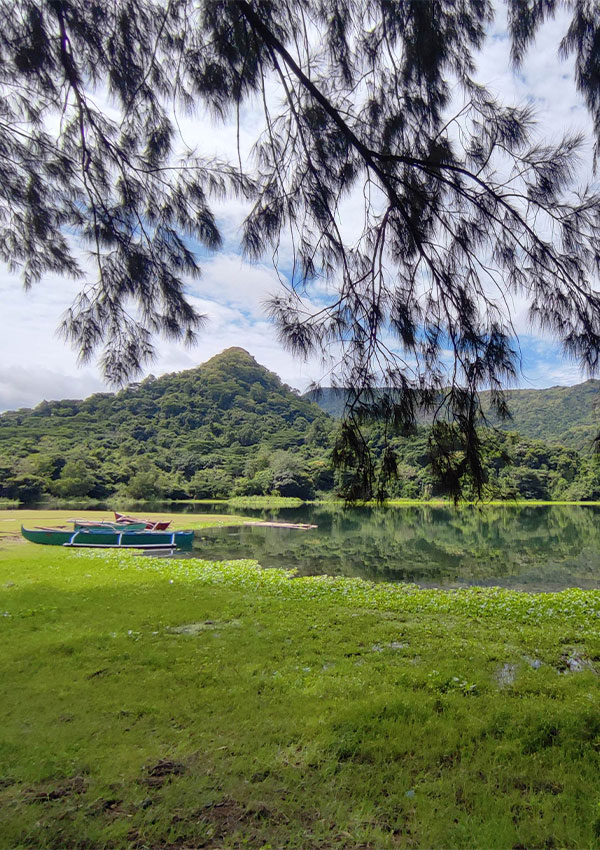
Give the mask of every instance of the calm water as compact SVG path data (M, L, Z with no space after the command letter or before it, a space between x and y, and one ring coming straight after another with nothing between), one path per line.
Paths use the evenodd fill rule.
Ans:
M257 559L262 566L293 568L301 575L323 574L362 577L377 581L413 582L426 587L497 586L535 591L561 590L567 587L600 588L600 506L516 506L448 507L344 508L340 506L305 506L295 509L259 510L229 508L225 505L175 505L171 503L138 506L140 511L190 512L244 514L258 519L313 523L319 527L309 531L262 527L234 527L204 530L195 534L193 555L217 560L241 558ZM133 504L126 507L135 513Z
M600 588L600 508L591 506L465 507L457 509L444 507L352 508L306 506L302 508L273 511L243 511L262 519L315 523L319 528L307 531L278 528L254 527L207 529L196 534L194 555L213 559L256 558L262 566L294 568L302 575L322 574L365 577L372 580L414 582L422 586L452 587L468 585L498 586L531 590L559 590L567 587Z

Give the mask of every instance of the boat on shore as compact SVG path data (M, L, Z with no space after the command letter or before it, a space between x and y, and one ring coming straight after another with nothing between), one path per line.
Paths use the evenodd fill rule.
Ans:
M192 547L194 532L190 530L180 531L163 531L131 530L126 526L120 529L96 526L76 527L72 529L56 528L40 528L28 529L22 526L21 533L25 539L36 544L83 548L99 548L142 549L148 550L159 549L184 549Z

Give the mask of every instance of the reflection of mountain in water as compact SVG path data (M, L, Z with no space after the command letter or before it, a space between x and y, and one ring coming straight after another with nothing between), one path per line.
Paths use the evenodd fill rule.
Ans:
M600 509L591 506L467 507L456 509L448 507L354 508L308 506L301 509L262 513L260 517L317 524L318 528L310 531L258 527L207 529L196 543L195 553L211 559L256 558L263 566L294 568L302 575L321 574L359 576L373 580L406 581L435 586L451 586L459 584L497 585L538 590L555 590L570 586L600 587Z

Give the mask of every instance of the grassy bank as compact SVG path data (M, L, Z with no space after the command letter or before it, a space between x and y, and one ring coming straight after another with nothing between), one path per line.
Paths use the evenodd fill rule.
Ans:
M434 591L337 579L291 579L281 571L262 571L252 562L211 563L153 558L127 553L78 553L6 542L0 553L2 724L0 728L0 847L65 850L223 848L552 848L597 846L600 833L600 697L596 668L600 666L600 591L532 595L496 590Z

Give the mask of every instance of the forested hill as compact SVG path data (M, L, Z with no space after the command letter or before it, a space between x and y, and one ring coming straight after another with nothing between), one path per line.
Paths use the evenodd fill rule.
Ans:
M250 354L241 348L230 348L197 368L156 378L151 376L116 393L99 393L82 400L43 401L36 408L10 411L0 415L0 442L18 437L24 441L44 437L73 440L110 435L124 441L146 442L151 440L164 448L170 448L179 436L193 433L197 447L207 451L237 443L243 446L259 443L267 434L279 434L275 447L285 448L303 441L307 425L324 415L315 404L298 396L274 374L258 364Z
M510 390L509 403L513 418L502 423L492 419L492 423L499 425L504 430L515 431L529 439L542 440L550 444L561 445L584 452L589 452L600 426L600 380L589 380L571 387L554 387L546 389L526 389ZM324 388L318 392L307 393L304 397L317 403L325 411L338 419L342 414L346 397L344 391L330 388ZM483 393L485 408L487 393Z
M594 440L600 428L600 380L589 380L583 383L569 387L554 387L540 390L530 389L512 390L509 395L512 420L501 424L502 430L512 430L532 439L540 439L551 444L560 444L583 452L592 450Z
M0 481L6 485L4 494L24 498L38 490L65 497L86 496L99 498L120 490L133 498L171 497L176 498L230 495L233 479L252 479L259 474L276 482L289 481L288 494L292 494L295 473L300 484L304 479L298 471L310 459L318 466L328 444L331 421L314 403L302 398L241 348L230 348L195 369L146 380L115 393L95 394L84 400L44 401L35 408L0 414ZM10 489L6 481L23 485Z
M331 452L338 423L309 399L301 397L241 348L231 348L195 369L145 380L116 393L95 394L86 399L43 402L35 408L0 414L0 498L34 502L43 497L96 500L217 498L275 494L305 498L342 492L347 472L332 467ZM482 432L487 498L600 499L600 460L586 450L594 432L592 411L598 382L588 382L578 387L540 391L523 390L513 394L513 426L530 437ZM393 437L398 463L398 477L391 483L389 496L425 498L444 494L430 467L427 427L409 438ZM383 445L382 427L373 424L365 434L376 458ZM585 452L559 445L561 439L585 448Z

